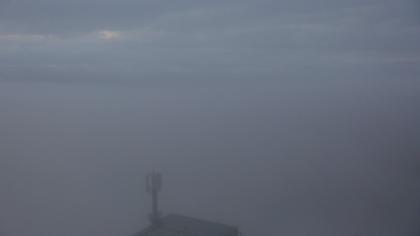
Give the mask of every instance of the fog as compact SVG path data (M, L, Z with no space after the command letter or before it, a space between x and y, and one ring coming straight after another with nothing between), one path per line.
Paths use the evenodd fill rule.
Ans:
M244 235L312 235L317 236L350 235L416 236L420 234L420 56L419 4L414 1L319 1L206 1L75 1L0 1L0 236L32 236L65 235L75 236L132 235L147 226L151 200L145 189L145 176L153 170L163 174L163 189L160 195L161 209L165 214L176 213L237 226Z
M418 223L420 202L418 144L419 113L416 109L419 83L410 81L380 81L346 81L340 80L308 85L305 81L280 83L276 86L242 87L229 86L206 88L145 88L105 86L3 84L1 88L2 132L1 185L1 222L5 235L130 235L145 226L150 200L144 190L144 176L153 169L164 173L164 186L162 194L162 207L164 211L194 216L238 225L244 233L251 235L355 235L414 235L419 231Z

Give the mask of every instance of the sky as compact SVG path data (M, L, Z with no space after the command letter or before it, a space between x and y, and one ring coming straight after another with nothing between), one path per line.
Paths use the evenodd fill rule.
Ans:
M350 235L418 236L420 231L420 81L420 3L415 0L388 1L384 0L270 0L135 0L0 0L0 159L0 236L90 235L131 235L147 225L150 198L144 191L144 176L154 169L163 173L162 211L217 221L238 226L245 235L324 235Z

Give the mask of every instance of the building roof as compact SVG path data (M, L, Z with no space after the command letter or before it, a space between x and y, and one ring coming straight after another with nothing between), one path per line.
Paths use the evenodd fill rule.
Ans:
M171 214L162 218L161 223L157 226L150 226L144 230L134 235L135 236L238 236L238 229L235 227L223 224L179 215L175 215Z

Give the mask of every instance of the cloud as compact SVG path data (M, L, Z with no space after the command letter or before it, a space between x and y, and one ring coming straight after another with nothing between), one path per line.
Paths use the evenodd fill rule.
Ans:
M77 68L82 65L97 69L89 72L104 71L120 80L131 78L191 78L214 77L228 79L244 77L261 77L273 79L288 77L305 76L308 70L323 77L328 71L332 75L345 68L350 72L383 75L398 74L404 66L409 73L417 73L420 33L415 23L419 21L413 10L413 3L408 0L383 4L379 1L363 1L355 0L345 3L323 0L322 5L303 0L295 1L193 1L183 0L175 3L168 1L115 1L111 0L65 1L42 0L38 1L13 1L5 5L0 17L1 32L0 37L0 59L8 65L2 72L9 77L24 77L20 69L11 72L10 68L30 68L31 76L42 78L52 62L63 68ZM71 76L74 71L70 70L66 74L76 80L78 76ZM103 76L90 74L86 77ZM383 73L390 70L394 73Z
M53 38L53 36L48 34L44 34L26 33L1 33L0 31L0 42L1 40L14 41L42 41L47 40Z
M105 30L101 31L98 32L98 36L100 39L109 40L114 40L120 38L122 37L120 36L122 36L120 32Z

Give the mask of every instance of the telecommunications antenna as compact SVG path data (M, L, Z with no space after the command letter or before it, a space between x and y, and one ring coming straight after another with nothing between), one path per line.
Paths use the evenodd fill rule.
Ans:
M146 191L152 195L152 212L149 216L149 219L152 225L158 225L160 221L161 217L161 213L158 208L158 193L160 192L162 184L162 179L161 174L156 172L152 172L146 176Z

